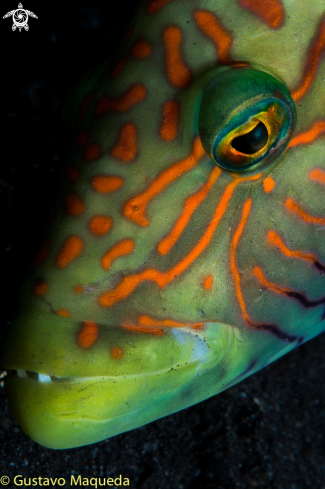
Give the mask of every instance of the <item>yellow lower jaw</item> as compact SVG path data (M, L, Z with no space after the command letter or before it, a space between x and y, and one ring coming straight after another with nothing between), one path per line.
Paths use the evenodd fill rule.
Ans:
M135 428L183 408L185 404L180 405L179 394L183 386L191 385L199 364L197 360L196 362L163 372L148 375L117 377L97 377L79 381L75 379L57 382L38 382L32 379L16 377L10 374L5 380L5 388L11 410L24 432L41 445L56 449L70 448L93 443ZM189 398L188 405L198 402Z

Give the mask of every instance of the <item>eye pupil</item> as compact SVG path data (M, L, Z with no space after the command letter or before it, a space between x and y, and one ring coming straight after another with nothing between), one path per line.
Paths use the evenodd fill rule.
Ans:
M256 153L262 149L266 144L268 140L268 132L266 126L261 122L259 122L254 129L247 133L243 135L237 137L233 139L231 143L232 147L237 151L247 155L252 155Z

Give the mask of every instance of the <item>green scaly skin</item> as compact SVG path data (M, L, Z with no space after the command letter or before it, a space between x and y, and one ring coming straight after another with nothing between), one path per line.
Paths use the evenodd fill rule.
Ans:
M89 444L142 425L189 406L226 389L323 331L325 293L324 182L310 177L312 171L325 176L325 86L324 41L317 53L313 78L303 96L294 96L302 85L312 46L325 21L325 7L318 1L283 0L284 19L278 27L271 26L237 0L198 0L186 3L173 0L149 15L147 1L141 5L132 23L133 31L109 70L106 63L85 77L66 110L67 124L72 127L74 140L86 131L89 140L73 147L69 163L79 170L79 178L64 187L48 234L49 246L46 256L30 271L22 291L20 309L4 344L3 365L10 373L4 383L12 412L24 431L39 444L53 448L66 448ZM236 137L251 132L250 118L257 114L257 99L267 92L283 109L285 121L273 114L274 145L258 157L252 156L252 166L235 169L231 159L228 170L222 170L188 220L174 246L164 255L156 247L173 229L185 208L186 200L200 191L217 167L212 142L229 123ZM168 76L164 30L173 25L182 31L181 56L192 78L180 88ZM231 39L228 59L217 50L213 41L199 28L194 15L198 9L214 14ZM199 155L195 164L176 178L166 177L167 184L151 197L142 216L135 198L150 189L171 166L189 158L196 143ZM146 97L123 112L113 108L97 116L95 111L103 96L116 100L138 83L145 87ZM170 100L178 101L180 110L176 136L168 142L160 134L163 104ZM136 129L136 152L129 162L112 155L124 125L132 123ZM82 252L62 268L56 263L65 241L75 235L83 242ZM96 192L92 183L95 176L120 176L124 185L109 193ZM109 269L101 265L102 257L125 239L133 242L133 250L113 259ZM99 215L108 216L113 223L107 234L95 237L88 226L92 218ZM218 87L229 71L237 74L240 82L227 98ZM82 201L83 208L79 215L67 212L64 201L71 191ZM137 40L146 40L152 51L140 59L131 54ZM270 229L276 232L291 252L299 250L301 255L285 252L268 240ZM206 87L216 79L215 110L209 113L210 101ZM77 130L77 121L82 103L90 92L94 95ZM298 141L295 136L307 133L317 123L320 129L312 141ZM100 146L99 155L85 162L85 151L91 143ZM122 57L127 61L115 79L110 76L111 70ZM288 198L297 203L305 217L289 208ZM93 340L85 328L88 321L96 331ZM46 283L43 293L35 293L35 286ZM127 202L133 202L132 215L125 212ZM203 287L207 277L211 277L211 287ZM38 374L52 377L44 382ZM242 121L243 105L248 115ZM64 309L70 317L57 314ZM265 182L273 182L273 188L267 188ZM151 318L145 326L143 316ZM225 158L234 150L228 148Z

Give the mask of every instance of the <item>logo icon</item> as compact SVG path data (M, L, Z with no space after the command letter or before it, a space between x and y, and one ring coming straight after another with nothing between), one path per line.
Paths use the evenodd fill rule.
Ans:
M14 31L18 28L20 32L23 27L27 32L29 29L28 22L28 18L29 16L37 19L39 18L32 12L28 10L23 9L23 5L19 2L18 9L7 12L3 17L3 19L12 16L13 21L12 30Z

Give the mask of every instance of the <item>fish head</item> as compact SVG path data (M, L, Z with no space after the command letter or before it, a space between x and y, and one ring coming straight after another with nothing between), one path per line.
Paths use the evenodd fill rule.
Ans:
M227 388L324 330L325 218L323 196L325 181L324 6L312 1L308 10L299 2L267 0L268 10L249 0L194 2L186 5L179 0L153 1L141 4L126 40L112 64L105 63L84 78L66 112L73 129L73 143L66 179L51 226L23 288L19 313L9 330L3 353L3 366L11 372L4 381L11 408L22 429L38 443L53 448L64 448L93 443L187 407Z

